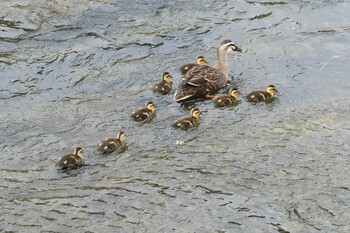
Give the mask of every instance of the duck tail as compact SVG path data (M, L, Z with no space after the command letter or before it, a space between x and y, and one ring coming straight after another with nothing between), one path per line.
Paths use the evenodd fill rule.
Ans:
M179 102L184 101L192 97L194 96L191 94L186 94L186 91L182 89L184 88L181 86L180 85L174 95L174 101Z

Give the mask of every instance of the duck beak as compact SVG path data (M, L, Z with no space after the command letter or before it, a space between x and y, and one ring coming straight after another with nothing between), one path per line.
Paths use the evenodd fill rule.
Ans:
M233 51L242 52L243 50L244 49L239 48L236 46L232 47L231 47Z

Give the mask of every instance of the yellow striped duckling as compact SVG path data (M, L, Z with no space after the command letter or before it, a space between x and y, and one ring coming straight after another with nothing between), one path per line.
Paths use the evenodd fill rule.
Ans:
M154 116L155 110L155 103L153 102L147 102L146 107L144 108L140 108L134 111L131 115L134 121L140 122L145 120Z
M77 147L74 151L73 153L63 155L60 157L59 158L57 162L57 165L59 169L71 169L76 168L83 165L84 161L83 160L83 150L81 147Z
M238 88L231 88L229 92L229 94L225 94L215 97L214 101L214 105L217 107L231 106L235 104L237 101L237 96L239 92L237 89Z
M191 111L191 116L186 116L179 119L175 121L172 125L173 127L178 128L184 130L186 130L194 127L198 125L199 123L199 116L201 113L199 109L197 108L193 108Z
M198 56L196 60L196 63L190 63L182 65L179 69L182 75L186 74L188 70L189 70L196 66L205 64L207 63L206 59L202 56Z
M261 102L268 102L266 103L273 101L274 97L274 96L277 91L276 87L273 85L269 85L266 90L260 90L254 91L247 95L247 98L249 102L256 102L254 103Z
M114 151L120 147L124 141L126 136L124 132L119 132L116 138L107 138L98 142L97 149L99 151L106 154L110 153Z
M170 74L168 72L164 72L160 81L159 81L154 85L152 89L154 93L155 92L164 95L169 93L171 91L172 87L172 81L170 79L172 78Z

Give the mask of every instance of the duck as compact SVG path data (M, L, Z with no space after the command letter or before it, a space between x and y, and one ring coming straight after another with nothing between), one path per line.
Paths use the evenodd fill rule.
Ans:
M189 70L196 66L206 64L207 62L205 58L206 57L200 56L198 56L196 60L196 63L190 63L182 65L179 69L181 73L181 75L185 75L188 71Z
M177 89L174 95L174 101L179 102L185 101L190 99L202 97L213 98L212 94L216 93L226 85L228 78L229 70L229 66L227 60L227 54L232 51L242 52L242 49L238 48L231 40L223 40L220 45L217 49L217 63L212 67L205 65L195 66L191 69L183 76L182 80Z
M201 113L199 109L198 108L194 108L191 110L191 114L190 116L186 116L179 119L175 121L172 125L173 127L178 128L183 130L187 130L194 127L198 125L199 121L199 116Z
M158 93L163 95L167 94L171 91L172 87L172 81L170 79L172 78L170 74L168 72L164 72L162 75L161 80L156 83L152 88L153 92Z
M239 92L237 88L231 88L229 92L229 94L225 94L215 97L213 101L215 106L216 107L220 107L231 106L235 104L237 100L237 96Z
M124 132L119 132L116 138L105 138L105 139L98 142L97 146L97 150L103 153L108 154L114 151L120 147L124 141L126 136Z
M151 101L149 102L147 102L146 106L144 108L140 108L132 112L134 113L130 114L134 121L140 122L150 118L151 117L153 117L155 112L155 103Z
M57 162L57 165L59 169L71 169L76 168L83 165L84 161L83 160L83 150L81 147L77 147L74 151L73 153L67 154L60 156Z
M248 100L248 102L256 102L254 103L261 102L269 102L273 101L275 94L277 91L275 85L269 85L266 90L257 90L250 93L246 96Z

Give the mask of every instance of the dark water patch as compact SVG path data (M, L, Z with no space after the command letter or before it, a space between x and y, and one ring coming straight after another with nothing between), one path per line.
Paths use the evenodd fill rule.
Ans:
M233 221L229 221L228 223L240 226L243 224L238 222Z
M11 28L18 28L18 25L22 22L17 21L13 21L4 19L4 17L3 17L1 18L0 19L0 25Z
M272 2L274 1L268 2L252 1L246 1L247 3L252 4L266 5L270 6L268 5L284 5L289 3L281 1Z
M6 65L11 65L14 63L9 61L9 60L12 55L13 54L11 54L4 52L0 52L0 63L2 63Z
M203 189L206 193L211 194L215 194L230 195L234 195L231 193L226 193L220 190L215 190L201 185L197 185L196 187L195 185L195 188L199 188Z
M250 20L256 20L259 19L257 20L262 19L268 17L272 15L272 11L270 12L258 15L255 16L249 19Z

